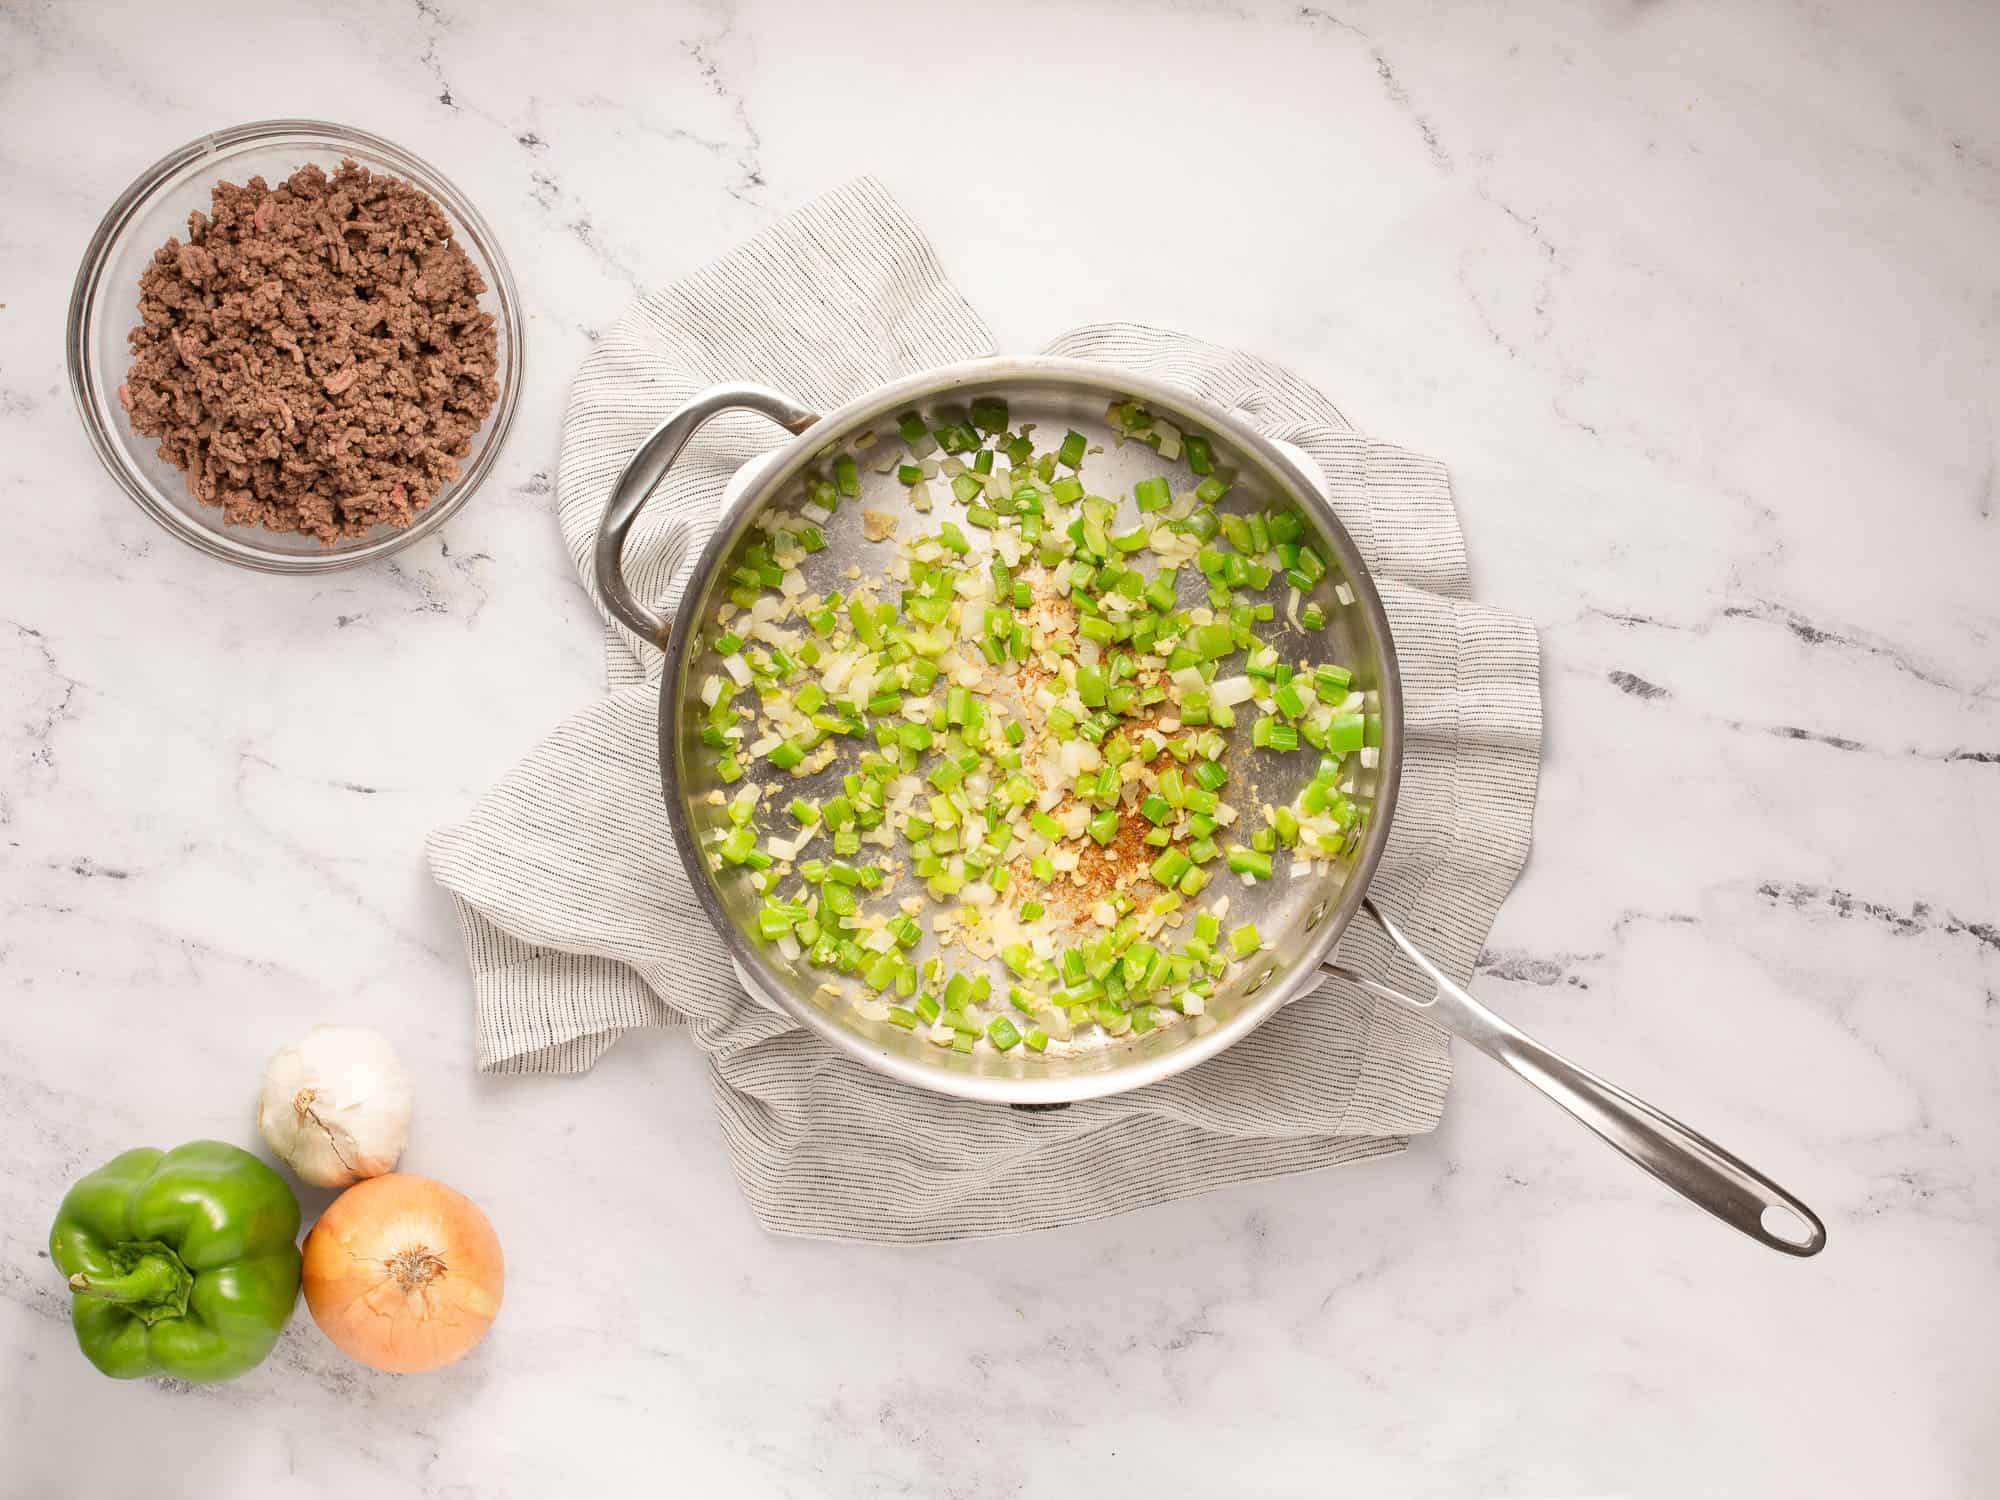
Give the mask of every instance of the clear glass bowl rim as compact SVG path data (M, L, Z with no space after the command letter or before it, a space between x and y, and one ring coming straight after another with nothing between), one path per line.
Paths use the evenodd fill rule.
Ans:
M510 267L490 227L465 196L433 166L387 139L349 125L310 119L272 119L207 133L166 155L142 172L108 209L87 246L72 290L65 335L69 383L87 434L104 467L141 509L171 534L210 556L265 573L314 575L355 566L399 552L441 527L468 502L497 460L511 425L521 390L523 354L518 295ZM233 528L233 534L198 523L156 495L148 479L131 464L122 438L103 421L98 375L89 346L91 318L113 250L125 229L169 179L193 161L241 147L279 143L295 136L338 147L348 145L387 162L438 201L476 251L489 277L507 344L499 401L486 430L448 494L425 509L408 528L320 552L283 553L256 545L249 528Z

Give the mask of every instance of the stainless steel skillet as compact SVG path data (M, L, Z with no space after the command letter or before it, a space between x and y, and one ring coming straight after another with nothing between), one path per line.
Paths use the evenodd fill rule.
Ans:
M998 358L940 369L884 386L820 417L780 393L750 385L723 385L699 394L669 416L636 452L615 485L598 534L595 574L616 618L666 653L660 708L660 751L665 803L688 877L747 985L850 1056L902 1082L965 1099L1043 1107L1118 1093L1164 1079L1235 1043L1283 1005L1334 975L1467 1041L1515 1072L1653 1175L1748 1236L1789 1255L1812 1256L1825 1245L1824 1226L1803 1203L1713 1142L1518 1032L1437 969L1369 897L1368 887L1391 831L1403 745L1401 680L1384 607L1357 549L1315 484L1282 451L1229 411L1151 380L1096 364L1047 358ZM820 992L817 972L751 937L759 898L738 870L718 870L706 852L724 826L711 757L699 747L699 685L720 666L711 649L734 561L765 510L798 505L802 474L841 451L857 457L861 494L826 526L828 547L806 565L806 586L818 594L882 566L884 552L863 539L858 511L874 508L934 527L938 517L911 517L905 487L871 460L869 433L893 450L898 415L963 407L983 396L1005 399L1013 426L1032 421L1043 434L1074 430L1105 450L1090 460L1092 492L1128 497L1136 480L1163 471L1161 455L1112 431L1106 407L1130 401L1211 442L1217 465L1235 477L1221 508L1246 512L1286 504L1305 517L1330 568L1317 593L1329 623L1312 641L1279 617L1268 640L1288 659L1335 660L1346 664L1380 724L1380 744L1354 768L1351 798L1365 810L1365 836L1328 873L1231 889L1231 921L1256 920L1268 946L1220 987L1205 1013L1147 1035L1049 1056L945 1050ZM713 523L672 620L635 597L622 569L624 545L642 510L698 428L724 414L739 427L749 413L794 434ZM1238 733L1225 760L1234 786L1253 781L1262 802L1288 802L1309 774L1308 757L1264 757ZM1332 953L1359 914L1389 942L1357 934L1356 949L1406 963L1414 992L1332 961ZM838 779L842 760L818 775Z

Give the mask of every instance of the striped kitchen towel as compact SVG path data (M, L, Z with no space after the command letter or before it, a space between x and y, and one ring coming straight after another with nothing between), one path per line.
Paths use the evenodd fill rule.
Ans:
M743 991L680 866L662 804L655 748L660 653L608 625L610 693L566 720L429 850L434 875L454 896L472 970L479 1068L493 1072L583 1072L629 1027L681 1024L704 1055L728 1151L757 1221L777 1232L876 1242L923 1242L1052 1227L1255 1180L1387 1154L1437 1123L1452 1071L1443 1034L1336 981L1320 986L1220 1055L1166 1082L1114 1098L1034 1114L920 1093L865 1069ZM1527 621L1469 602L1465 550L1442 465L1360 435L1312 385L1265 361L1162 330L1107 323L1065 333L1046 351L1146 372L1215 401L1309 457L1382 588L1404 673L1408 743L1396 821L1371 891L1443 969L1464 981L1529 849L1541 736L1537 639ZM595 528L615 477L640 441L679 403L710 383L756 379L824 412L895 377L993 352L987 327L949 284L924 238L881 186L865 178L809 204L735 252L632 307L580 368L563 424L557 519L586 589ZM638 593L677 605L684 564L701 549L730 477L782 435L768 423L739 413L704 427L641 517L626 552ZM1343 961L1411 988L1423 982L1367 923L1345 937Z

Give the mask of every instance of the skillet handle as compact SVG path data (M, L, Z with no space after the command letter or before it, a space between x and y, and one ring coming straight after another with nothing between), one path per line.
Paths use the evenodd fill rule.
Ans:
M644 505L698 429L721 412L740 409L757 412L795 434L803 432L819 418L777 391L751 384L725 384L698 393L663 421L636 451L614 484L595 543L594 570L599 592L612 615L638 635L665 650L673 621L635 598L623 571L622 554L628 535Z
M1809 1257L1824 1248L1827 1233L1821 1221L1803 1202L1708 1138L1605 1080L1569 1062L1484 1007L1432 963L1369 899L1363 907L1404 954L1438 987L1434 1000L1417 1000L1396 989L1329 962L1324 970L1356 985L1370 995L1402 1006L1479 1048L1555 1102L1623 1154L1690 1201L1760 1243L1791 1256ZM1783 1231L1775 1230L1767 1220L1778 1220Z

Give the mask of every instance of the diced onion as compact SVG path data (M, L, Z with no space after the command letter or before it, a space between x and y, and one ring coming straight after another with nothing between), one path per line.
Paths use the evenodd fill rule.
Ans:
M852 674L858 658L854 653L843 652L828 658L820 673L820 686L830 694L837 693L845 687Z
M1230 677L1217 679L1211 686L1211 695L1213 703L1230 706L1249 700L1253 695L1253 686L1250 678L1244 674Z
M1058 761L1066 777L1073 778L1086 771L1096 771L1102 764L1102 753L1086 740L1079 738L1061 742L1058 752Z
M752 679L752 672L747 662L740 653L735 653L723 659L723 666L738 687L748 686Z

